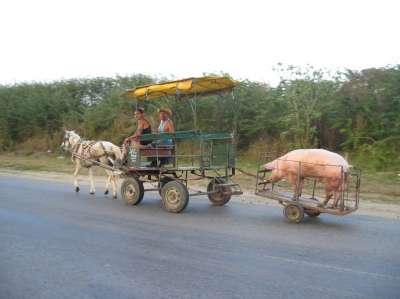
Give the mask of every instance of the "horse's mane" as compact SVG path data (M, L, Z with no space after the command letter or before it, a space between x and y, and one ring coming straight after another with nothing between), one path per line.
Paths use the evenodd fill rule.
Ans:
M74 137L81 138L74 130L70 130L72 131L68 131L70 132L68 133Z

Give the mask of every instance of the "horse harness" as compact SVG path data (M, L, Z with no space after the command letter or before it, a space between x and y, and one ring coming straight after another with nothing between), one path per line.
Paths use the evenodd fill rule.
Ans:
M81 159L83 163L82 163L84 167L89 167L93 165L94 164L89 161L93 159L97 161L102 157L108 157L110 154L105 148L102 142L100 141L79 140L72 148L71 150L72 156L72 160L73 162L77 158ZM93 146L98 143L99 143L102 149L103 153L100 155L92 156L92 154Z

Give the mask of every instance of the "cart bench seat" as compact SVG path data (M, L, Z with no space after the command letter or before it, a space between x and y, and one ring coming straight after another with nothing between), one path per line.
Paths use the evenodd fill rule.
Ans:
M146 157L169 157L174 156L175 151L173 150L175 149L167 148L146 148L144 149L140 149L140 152L141 156Z

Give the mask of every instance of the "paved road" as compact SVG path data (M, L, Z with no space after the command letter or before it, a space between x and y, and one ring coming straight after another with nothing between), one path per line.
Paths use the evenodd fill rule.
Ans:
M0 299L50 298L274 298L400 298L400 221L356 215L341 218L325 215L317 219L308 219L300 225L288 223L283 219L281 209L262 205L250 205L231 203L223 207L211 207L205 198L193 198L184 214L171 214L163 211L155 193L147 194L142 204L136 207L125 206L121 201L114 201L99 194L95 197L88 195L85 186L80 194L74 194L71 184L0 176Z

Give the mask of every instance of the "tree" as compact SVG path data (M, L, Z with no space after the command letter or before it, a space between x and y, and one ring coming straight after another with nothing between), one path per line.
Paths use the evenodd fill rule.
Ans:
M280 64L281 72L285 72L287 77L281 77L281 82L278 87L280 95L279 97L287 106L288 110L284 120L286 123L288 130L286 133L292 137L296 146L306 148L318 146L317 133L317 124L323 114L326 110L330 101L331 101L340 85L338 78L327 71L322 69L316 69L312 66L308 66L304 69L299 67L291 66L284 67Z

